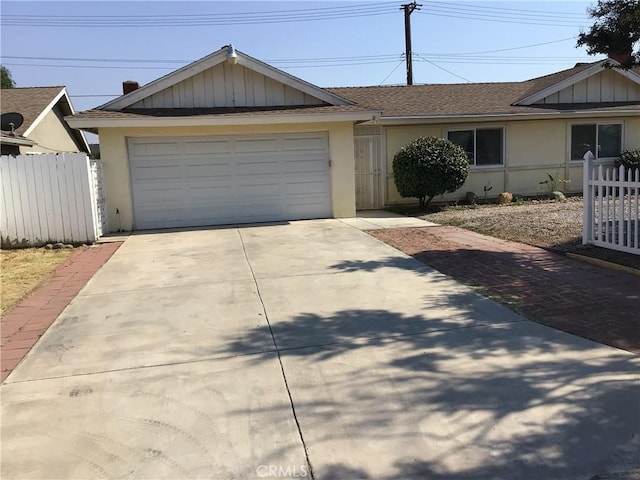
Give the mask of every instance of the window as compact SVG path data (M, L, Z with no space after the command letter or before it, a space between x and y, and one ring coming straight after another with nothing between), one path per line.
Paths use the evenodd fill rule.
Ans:
M598 159L614 158L620 155L622 148L622 124L579 124L571 126L571 160L583 160L585 154L589 151Z
M470 165L480 166L495 165L503 165L503 128L487 128L481 129L477 129L457 130L448 132L448 139L454 143L458 144L466 151Z

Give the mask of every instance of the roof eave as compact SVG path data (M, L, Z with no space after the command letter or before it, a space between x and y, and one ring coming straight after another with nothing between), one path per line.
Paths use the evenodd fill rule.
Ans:
M25 146L32 146L36 145L36 142L30 139L25 138L11 137L0 137L0 144L12 145Z
M94 132L98 128L162 127L245 125L261 125L299 123L318 123L349 122L373 120L381 115L381 111L365 110L362 111L306 114L279 114L259 116L253 115L211 115L180 117L108 118L74 116L64 117L71 127Z
M529 120L553 118L574 118L607 117L615 116L619 117L636 116L640 115L640 107L636 110L602 110L594 111L590 110L576 111L557 111L504 113L463 114L423 115L391 116L381 116L373 121L367 122L363 124L397 125L420 124L456 123L489 121L522 120Z

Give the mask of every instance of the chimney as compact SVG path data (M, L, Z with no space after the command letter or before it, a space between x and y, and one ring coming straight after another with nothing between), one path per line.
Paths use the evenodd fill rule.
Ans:
M630 49L623 52L610 52L608 55L609 58L614 60L618 62L623 66L630 66L633 59L632 54L632 50Z
M122 86L123 90L123 94L125 95L138 89L140 87L139 86L138 82L130 80L126 80L128 81L123 81Z

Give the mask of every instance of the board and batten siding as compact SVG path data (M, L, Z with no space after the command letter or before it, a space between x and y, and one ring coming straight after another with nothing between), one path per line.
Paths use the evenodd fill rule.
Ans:
M204 108L227 107L255 107L278 106L311 105L322 105L322 101L310 95L237 64L234 65L224 62L135 103L130 108Z
M88 157L83 153L6 156L0 157L0 232L3 248L14 247L39 246L48 243L93 243L101 233L102 226L97 217L95 184Z
M631 81L622 75L610 70L604 70L598 74L576 83L556 93L536 102L538 104L579 103L604 102L631 102L640 101L640 85Z

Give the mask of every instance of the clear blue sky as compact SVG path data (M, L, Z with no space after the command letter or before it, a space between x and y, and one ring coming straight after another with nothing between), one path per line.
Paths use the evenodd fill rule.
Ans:
M320 86L349 86L405 83L405 68L400 57L404 50L404 23L399 1L374 2L363 0L358 2L263 2L115 1L68 1L62 2L2 1L1 51L3 64L10 69L18 86L66 85L76 110L92 108L113 98L84 95L118 95L124 79L138 80L142 85L232 42L239 50ZM412 15L413 51L419 53L414 58L414 83L450 83L522 80L568 68L580 61L594 61L600 57L588 57L584 48L576 49L574 36L591 24L585 9L594 2L570 1L564 2L443 0L439 2L422 1L423 8ZM547 42L554 42L521 50L512 48Z

